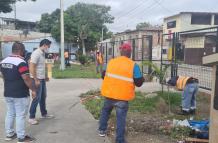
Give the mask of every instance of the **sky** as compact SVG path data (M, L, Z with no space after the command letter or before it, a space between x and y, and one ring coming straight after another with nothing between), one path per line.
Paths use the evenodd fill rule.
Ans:
M66 9L70 6L78 2L88 3L92 3L110 6L111 8L110 14L115 17L114 23L107 25L110 31L115 32L120 32L124 31L128 29L135 29L136 25L141 22L148 22L154 25L162 25L164 16L166 17L182 12L218 12L218 7L217 0L64 0L64 8ZM18 19L28 21L39 21L42 13L51 13L56 9L60 7L60 0L38 0L35 2L31 2L30 0L26 0L29 2L17 2L16 6L17 16ZM14 18L14 12L8 14L4 14L0 13L0 17L9 17Z

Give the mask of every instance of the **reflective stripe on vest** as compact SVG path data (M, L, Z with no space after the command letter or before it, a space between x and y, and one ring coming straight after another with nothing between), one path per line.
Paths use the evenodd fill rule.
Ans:
M122 56L111 60L110 61L108 64L106 74L103 81L101 91L102 96L113 99L127 101L134 99L135 93L135 86L133 80L133 75L134 65L135 63L130 59L126 57Z
M114 78L121 80L128 81L129 82L133 82L133 79L131 78L126 77L114 74L108 73L106 73L106 76Z

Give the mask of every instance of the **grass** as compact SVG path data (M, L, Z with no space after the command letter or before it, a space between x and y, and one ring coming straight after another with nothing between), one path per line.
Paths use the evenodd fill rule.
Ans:
M130 115L134 115L141 114L143 119L145 114L150 115L158 115L161 119L168 120L177 119L182 120L187 119L190 117L175 114L168 114L169 108L169 100L170 98L171 112L176 113L181 110L180 109L181 101L181 93L175 92L163 92L163 94L160 90L159 92L151 93L155 96L148 96L152 94L150 94L141 92L136 92L136 94L135 99L129 102L129 113ZM80 96L83 99L81 100L86 99L83 103L88 111L94 116L94 118L98 120L100 117L101 110L104 103L104 98L100 96L100 91L90 91L86 93L85 93ZM189 136L191 132L191 129L186 127L177 127L169 128L166 126L168 128L159 128L160 134L163 134L168 136L173 140L182 140ZM200 92L197 96L197 100L198 104L204 105L209 103L210 100L209 100L208 96L203 95L202 96ZM115 127L115 112L113 111L111 115L111 125ZM206 107L204 106L198 108L198 109L201 115L202 113L201 108ZM195 118L201 120L202 118L198 115L196 115ZM140 118L136 118L135 120L141 120ZM138 128L136 127L134 126L134 128Z
M103 97L99 96L100 95L100 91L87 91L89 92L80 95L81 98L86 100L83 103L88 111L92 114L95 119L99 119L100 117L101 108L102 108L104 102ZM87 97L92 97L90 96L94 96L93 98L89 98Z
M59 79L70 78L100 78L100 74L96 74L95 66L94 64L88 65L71 65L71 67L67 67L64 71L62 71L59 69L59 65L57 63L53 68L53 78Z
M135 99L129 102L129 112L148 113L159 111L161 110L158 108L163 108L159 106L159 101L163 101L160 99L163 99L165 103L165 106L168 102L168 93L164 91L163 95L161 92L156 92L157 96L156 96L149 98L146 97L147 93L137 92L136 93ZM100 96L100 91L90 91L86 93L81 95L80 97L83 99L88 99L83 102L87 110L93 115L95 119L99 119L102 106L103 106L104 98ZM181 102L180 95L177 93L169 93L170 98L171 106L174 107L179 106ZM93 98L88 98L91 97Z

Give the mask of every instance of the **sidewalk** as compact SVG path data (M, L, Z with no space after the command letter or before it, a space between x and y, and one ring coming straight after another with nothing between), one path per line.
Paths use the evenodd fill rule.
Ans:
M55 119L44 120L40 120L40 125L30 126L28 123L27 128L28 132L37 139L36 143L109 143L108 139L99 137L97 133L98 123L80 102L79 94L86 92L90 90L100 89L102 80L98 79L53 79L47 84L48 96L47 105L49 113L53 114L55 115ZM0 119L0 143L4 143L4 123L5 111L6 111L4 103L3 92L3 83L0 79L0 105L2 105L0 109L1 114ZM136 88L136 90L147 92L151 92L160 90L162 88L156 83L146 83L140 88ZM37 117L40 117L39 111L39 107Z
M100 86L100 82L95 80L79 79L66 79L62 80L53 80L48 83L48 100L47 104L49 113L53 114L55 115L55 119L44 120L40 120L40 124L33 126L27 125L28 132L38 140L34 143L109 143L108 139L99 137L97 133L98 123L92 116L84 107L84 106L80 104L80 100L79 95L91 89L96 89ZM0 78L0 104L1 106L0 110L1 114L0 119L0 143L5 143L4 138L4 127L5 107L3 95L3 83ZM40 117L39 112L39 107L37 117ZM9 143L15 143L15 141Z

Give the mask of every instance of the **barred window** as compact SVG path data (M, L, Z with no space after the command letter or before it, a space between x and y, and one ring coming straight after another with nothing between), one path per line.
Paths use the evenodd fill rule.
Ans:
M167 25L167 29L174 28L176 27L176 21L170 21L172 22L168 22Z
M212 15L210 14L192 14L191 19L191 24L207 25L211 25L211 21Z

